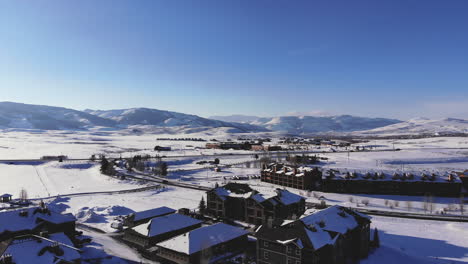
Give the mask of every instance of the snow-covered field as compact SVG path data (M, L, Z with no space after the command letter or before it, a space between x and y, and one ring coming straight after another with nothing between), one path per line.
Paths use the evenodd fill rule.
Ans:
M159 137L178 137L173 135L125 134L114 132L67 132L61 131L32 133L23 131L11 131L0 134L0 160L13 159L36 159L46 155L67 155L71 158L87 158L94 154L102 153L108 156L147 154L155 155L154 145L171 146L173 151L158 154L163 155L189 155L223 153L238 153L243 151L229 151L196 149L204 146L206 142L186 141L155 141ZM373 226L378 228L381 233L382 247L362 263L468 263L468 224L453 223L373 217ZM17 197L21 188L26 189L30 198L35 198L76 193L124 190L144 187L143 183L109 177L100 173L98 164L88 161L66 161L62 163L53 161L44 163L40 162L0 163L0 193L10 193ZM468 138L445 138L435 138L404 140L377 140L362 145L378 145L380 149L401 148L401 151L333 153L320 155L330 159L322 166L337 168L378 170L383 169L422 169L443 171L464 170L468 168ZM195 209L205 192L175 187L167 187L162 189L133 193L88 195L50 199L51 205L55 210L74 213L80 222L107 232L115 232L111 224L117 216L166 205L175 209L184 208ZM231 180L233 176L259 175L259 169L254 167L236 166L229 168L222 168L222 172L215 172L195 163L201 160L212 160L214 157L182 158L168 160L170 170L184 169L189 171L172 172L168 178L206 186L213 186ZM363 206L362 201L369 200L368 208L417 212L423 213L423 197L411 196L371 195L319 193L314 196L321 196L329 204L338 204L346 206ZM458 198L435 198L433 211L451 206L454 211L449 213L457 214L456 208ZM106 236L99 236L98 243L111 255L117 252L126 252ZM251 160L252 156L239 156L234 155L220 157L221 164L230 164ZM209 134L205 132L189 136L223 140L230 138L235 139L238 135L220 134ZM260 191L271 191L275 186L253 179L244 181ZM129 252L131 261L139 261L138 255ZM318 201L313 195L307 199L313 203ZM306 195L302 191L290 189L290 191ZM398 205L390 208L389 203L395 205L396 201ZM178 135L182 138L187 135Z

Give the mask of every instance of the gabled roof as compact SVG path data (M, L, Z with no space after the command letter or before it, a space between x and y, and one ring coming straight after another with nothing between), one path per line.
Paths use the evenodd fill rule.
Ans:
M143 211L139 212L136 212L130 215L134 215L134 221L138 221L144 219L152 218L168 214L175 213L176 211L177 210L164 206L162 207L160 207Z
M152 219L147 223L136 226L131 229L145 236L149 237L153 237L159 235L176 230L177 230L192 226L203 223L201 221L184 215L178 214L171 214L165 216L157 217Z
M309 226L319 226L320 223L323 223L323 226L320 226L321 229L338 233L343 234L359 225L355 217L350 214L337 205L325 209L317 212L307 216L301 218L300 221L304 223L304 225Z
M76 221L76 218L71 214L62 214L52 211L48 209L43 209L39 207L32 207L30 208L14 210L10 211L0 212L0 234L6 231L15 232L25 230L31 230L35 228L40 225L41 221L46 221L51 223L58 224Z
M222 223L218 223L213 225L199 228L173 238L156 244L161 247L169 249L189 255L211 247L234 239L248 234L248 232L240 228L229 225Z
M256 231L256 234L258 238L281 243L293 243L301 247L308 247L316 250L328 245L334 244L337 238L352 229L356 228L358 225L359 218L366 219L368 222L368 217L361 214L356 214L352 211L339 206L333 206L326 209L319 211L295 221L283 225L278 227L272 227L270 228L263 226Z

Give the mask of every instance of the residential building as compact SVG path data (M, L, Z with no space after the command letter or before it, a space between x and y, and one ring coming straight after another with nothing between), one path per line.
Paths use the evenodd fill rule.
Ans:
M0 202L5 203L7 203L11 201L12 199L12 195L10 194L5 193L7 194L2 194L0 197Z
M243 221L254 224L259 225L266 222L270 219L274 221L294 218L303 214L305 210L305 198L301 196L292 193L284 189L277 189L268 193L261 193L255 190L251 189L249 185L236 183L229 183L224 186L215 188L207 192L207 210L209 214L219 217Z
M268 165L264 165L261 174L261 181L280 185L282 186L305 190L314 190L318 189L321 181L322 175L321 171L317 168L303 167L298 167L296 168L282 164L278 163L273 163Z
M66 234L62 233L56 233L45 236L47 237L35 235L23 235L7 241L3 245L0 245L0 263L30 264L35 263L73 264L81 264L81 250L74 247L72 242Z
M343 207L334 206L303 217L298 220L291 222L287 222L281 225L263 225L256 231L257 243L257 263L262 264L335 264L354 263L361 258L365 258L369 253L370 225L371 221L367 216Z
M64 233L72 237L75 233L75 226L76 218L71 214L63 214L57 213L49 209L45 205L38 207L34 207L0 212L0 242L22 235L26 235L33 234L38 235L45 232L50 234L55 233Z
M225 259L241 254L245 252L248 244L248 232L240 228L222 223L218 223L213 225L198 228L165 241L158 243L156 248L150 249L157 256L173 263L182 264L219 263L225 263Z
M176 210L168 207L162 206L164 207L160 207L130 214L125 218L124 223L125 226L131 227L145 223L149 222L153 218L166 215L171 214L176 212Z
M350 193L379 194L410 195L427 195L455 197L460 195L462 188L462 182L459 176L455 173L444 173L425 171L356 171L348 171L342 170L330 169L325 171L322 177L322 190L327 192Z
M201 226L202 221L183 215L175 213L176 214L171 214L154 218L149 221L149 222L132 227L125 230L123 239L140 247L145 248L153 246L157 243L197 228Z

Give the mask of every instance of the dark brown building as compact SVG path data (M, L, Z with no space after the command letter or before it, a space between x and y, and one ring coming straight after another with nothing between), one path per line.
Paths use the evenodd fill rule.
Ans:
M218 223L213 225L199 228L159 243L152 254L154 254L158 257L171 262L171 263L184 264L217 263L224 263L227 258L233 257L243 253L247 250L248 240L247 236L248 232L242 229L222 223Z
M305 198L283 189L277 189L271 193L261 193L252 189L247 184L229 183L224 186L215 188L207 192L207 209L209 214L220 217L243 221L250 223L259 225L266 222L270 219L275 220L279 220L290 219L302 215L305 210Z
M261 181L280 185L282 186L305 190L314 190L318 189L321 181L322 175L321 171L317 168L304 167L294 168L289 166L285 166L284 164L275 163L267 166L264 166L261 172Z
M436 196L442 196L455 197L460 195L462 187L462 182L456 173L447 173L441 174L433 172L417 171L412 172L390 171L369 172L328 170L323 174L322 185L323 191L327 192L350 193L379 194L408 195L424 195L428 194Z
M368 217L337 205L323 210L304 217L296 221L278 226L272 226L264 225L256 232L257 242L257 263L262 264L335 264L354 263L361 258L365 258L368 254L369 250L370 228L370 221Z

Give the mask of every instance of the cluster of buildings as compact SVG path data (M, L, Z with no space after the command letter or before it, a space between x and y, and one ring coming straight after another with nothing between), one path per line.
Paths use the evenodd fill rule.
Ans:
M60 214L49 209L44 203L39 206L20 209L9 210L0 212L0 263L5 264L28 264L35 263L80 264L81 262L81 248L83 243L75 229L76 218L70 214Z
M223 223L208 223L192 216L185 210L181 210L177 211L167 207L161 207L150 210L134 213L127 216L124 224L128 227L124 232L123 239L134 246L140 249L145 257L164 263L194 264L211 262L216 261L219 263L228 258L242 254L247 251L248 243L248 236L249 232L241 228Z
M166 207L162 207L128 215L124 223L127 227L123 239L134 246L138 247L145 257L164 263L192 264L205 263L240 263L283 264L287 263L300 264L344 264L367 256L369 251L370 225L370 218L347 208L336 206L306 214L305 198L283 189L277 189L272 192L260 192L253 189L248 184L229 183L223 186L219 186L207 191L207 204L205 217L191 214L186 210L177 210ZM241 262L228 262L239 256L243 256Z
M423 171L355 171L332 169L322 170L318 168L303 167L295 168L277 163L272 163L263 167L261 173L261 179L262 181L293 188L307 190L319 190L327 192L348 193L383 194L416 195L424 195L428 194L438 196L445 196L452 197L459 196L462 190L463 183L459 174L450 172L442 173Z
M220 149L227 150L231 149L238 150L243 150L264 151L278 151L282 150L282 146L272 145L264 145L263 143L259 142L233 142L229 141L227 142L214 142L206 143L205 147L209 149Z
M187 209L176 210L165 206L135 213L125 216L122 223L125 227L121 239L139 251L144 257L163 263L190 264L213 263L249 263L274 264L278 263L311 264L345 264L367 256L369 251L370 219L366 216L346 208L335 206L306 214L305 198L283 189L277 189L271 192L258 192L246 184L229 183L223 186L207 191L207 206L204 214L193 212ZM76 218L70 214L61 214L52 211L44 203L37 206L0 212L0 264L29 264L33 263L82 264L82 246L86 242L75 229Z

